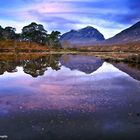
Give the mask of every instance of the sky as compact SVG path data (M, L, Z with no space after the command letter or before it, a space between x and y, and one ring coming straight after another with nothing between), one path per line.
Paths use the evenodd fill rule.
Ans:
M100 31L105 37L105 38L109 38L111 37L135 23L139 21L140 21L140 1L138 0L0 0L0 24L2 27L11 26L16 28L17 32L21 32L22 27L31 23L32 22L36 22L44 25L45 29L49 32L53 30L57 30L61 32L62 33L66 32L72 29L76 30L88 26L92 26Z

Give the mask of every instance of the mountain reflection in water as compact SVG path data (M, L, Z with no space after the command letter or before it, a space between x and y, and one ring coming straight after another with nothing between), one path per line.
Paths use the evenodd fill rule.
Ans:
M12 73L17 72L17 67L22 67L24 72L27 74L31 75L33 77L43 76L45 72L49 68L50 68L57 71L61 69L62 66L64 66L72 70L77 70L87 73L85 74L89 74L95 71L100 67L102 66L103 62L103 60L100 60L100 59L93 56L72 55L45 55L47 56L43 56L36 59L34 58L35 59L17 60L9 60L11 59L5 60L0 60L0 75L2 75L6 72ZM122 71L128 74L134 78L135 79L140 80L140 66L139 64L127 63L129 64L121 63L113 63L113 65Z
M0 104L0 135L7 135L10 140L23 140L27 139L34 140L88 140L98 139L107 140L121 139L130 140L140 138L139 130L140 126L140 116L139 118L140 110L139 108L140 104L140 82L135 74L139 74L138 65L137 69L127 64L110 64L93 56L71 55L48 55L36 59L13 61L8 60L6 61L0 61Z

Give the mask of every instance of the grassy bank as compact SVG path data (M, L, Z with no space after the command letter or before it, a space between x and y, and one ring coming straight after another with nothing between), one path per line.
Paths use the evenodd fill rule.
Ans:
M103 45L105 44L100 45L88 46L74 46L80 51L86 52L84 51L91 52L134 52L138 53L139 52L140 54L140 42L134 42L130 43L121 44L111 45Z
M0 41L0 52L38 52L49 51L49 48L47 46L43 46L35 43L33 42L23 42L11 40L2 40L4 41Z
M49 52L29 52L31 53L21 52L17 53L11 52L6 52L0 53L0 61L3 60L25 60L36 59L43 56L54 54L54 55L57 54L74 54L90 56L95 56L102 59L106 61L125 62L130 62L140 64L140 53L127 53L129 52L125 53L111 52L87 52L89 53L85 52L73 52L75 51L70 52L60 51L62 52L51 51Z
M107 61L118 61L127 62L140 63L140 47L138 43L128 44L130 45L126 44L122 46L121 45L111 46L94 46L94 47L70 48L59 49L49 48L48 46L44 46L31 42L22 42L10 40L6 40L4 41L0 41L0 60L5 59L20 59L18 58L25 59L30 59L38 57L49 54L73 54L90 55L98 57Z
M95 56L100 58L106 61L110 61L121 62L129 62L136 63L140 63L140 53L131 53L133 52L129 53L131 52L123 53L117 53L113 52L107 53L103 52L105 53L96 53Z

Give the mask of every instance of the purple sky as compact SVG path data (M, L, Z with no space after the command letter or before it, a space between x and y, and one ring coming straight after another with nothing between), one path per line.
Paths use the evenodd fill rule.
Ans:
M7 26L12 26L16 28L17 28L17 33L21 31L22 27L34 21L35 22L43 24L48 31L57 30L58 30L63 33L72 29L77 29L85 27L90 25L96 28L102 33L103 33L106 38L108 38L114 35L124 29L130 26L136 22L140 20L140 1L138 0L1 0L0 3L0 25L4 27Z

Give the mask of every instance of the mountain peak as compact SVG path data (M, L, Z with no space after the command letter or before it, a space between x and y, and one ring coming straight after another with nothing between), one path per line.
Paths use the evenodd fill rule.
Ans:
M62 42L67 41L74 44L77 43L87 43L91 42L93 43L98 41L105 40L104 36L96 29L95 28L91 26L87 26L87 27L77 30L72 30L69 32L65 33L61 36L61 40Z
M91 26L87 26L82 29L95 29L95 28Z
M94 31L92 30L98 31L98 30L91 26L86 26L88 27L85 27L81 29L77 30L80 31L85 30L89 30Z

